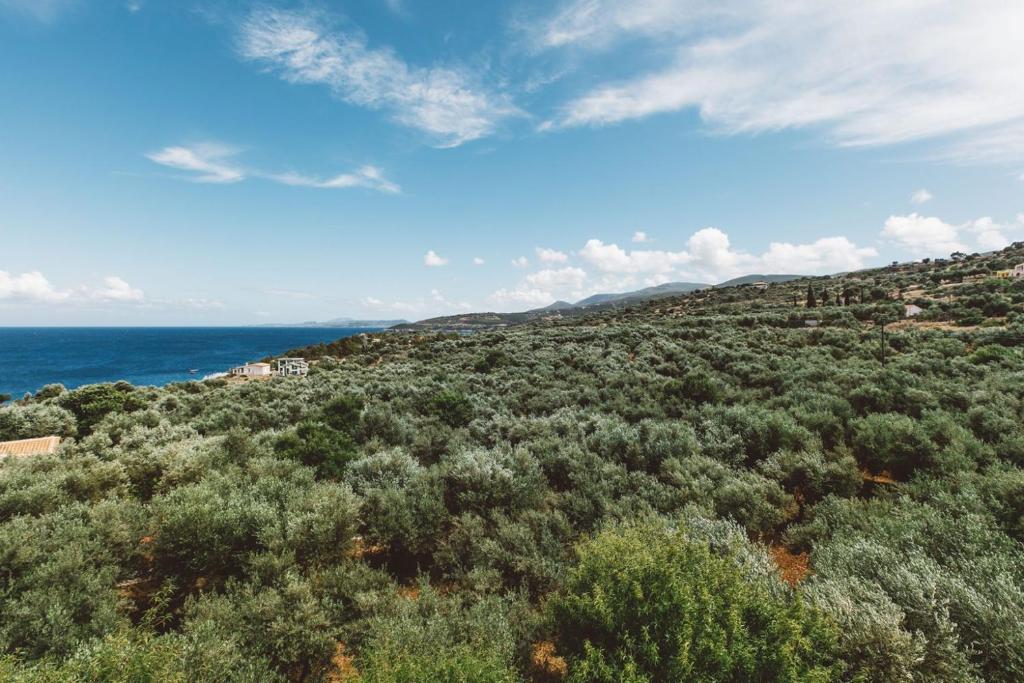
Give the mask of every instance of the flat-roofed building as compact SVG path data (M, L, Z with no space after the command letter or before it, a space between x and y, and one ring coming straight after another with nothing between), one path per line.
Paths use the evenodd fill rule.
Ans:
M45 437L18 440L12 441L0 442L0 458L9 457L21 457L51 454L55 452L61 441L60 437L56 436L49 436Z
M309 368L309 362L302 358L281 358L276 360L276 374L283 376L304 376L308 374Z
M270 363L250 363L231 369L230 374L234 376L253 377L266 377L271 376L272 372Z

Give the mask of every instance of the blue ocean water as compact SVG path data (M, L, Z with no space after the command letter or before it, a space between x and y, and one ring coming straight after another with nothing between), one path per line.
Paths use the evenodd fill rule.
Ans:
M52 328L0 328L0 394L10 394L18 398L27 392L34 392L47 383L60 383L70 388L92 383L125 380L137 385L159 385L192 379L200 379L205 375L225 371L234 366L302 346L335 340L342 337L378 330L365 328Z

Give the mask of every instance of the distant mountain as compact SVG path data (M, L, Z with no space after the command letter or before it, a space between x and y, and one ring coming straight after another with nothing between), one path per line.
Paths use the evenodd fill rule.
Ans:
M566 301L559 300L547 306L540 308L530 310L526 312L530 314L537 313L554 312L571 309L575 307L575 305Z
M757 274L752 274L730 279L715 286L720 287L737 286L749 284L756 282L781 283L799 279L806 276L801 275L781 274L773 274L769 275Z
M258 325L260 327L317 328L388 328L409 322L403 319L391 320L360 320L349 318L337 318L331 320L319 322L317 321L307 321L299 323L274 323Z
M799 279L806 276L778 274L753 274L730 280L714 286L705 283L673 282L628 292L596 294L576 302L557 301L547 306L521 312L507 313L486 312L482 313L469 313L435 318L397 325L394 331L443 331L461 333L512 326L534 321L575 318L606 310L629 306L663 298L684 295L706 289L745 285L760 281L780 283Z
M583 307L614 302L635 302L648 299L687 293L707 288L712 286L704 283L671 282L634 291L621 293L606 293L596 294L579 301L574 305Z

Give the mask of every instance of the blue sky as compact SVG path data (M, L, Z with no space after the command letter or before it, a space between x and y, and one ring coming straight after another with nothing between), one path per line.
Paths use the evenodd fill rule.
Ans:
M996 0L864 0L841 7L822 1L668 0L477 3L403 0L298 3L128 0L0 0L0 325L238 324L350 317L419 318L468 310L520 310L603 291L621 291L674 280L715 282L749 272L827 273L967 249L987 250L1024 237L1024 51L1024 5Z

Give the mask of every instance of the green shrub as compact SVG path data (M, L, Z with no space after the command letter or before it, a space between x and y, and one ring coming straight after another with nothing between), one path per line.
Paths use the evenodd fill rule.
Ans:
M747 579L732 555L718 556L704 543L690 540L684 531L650 524L605 532L579 547L579 565L570 571L564 590L551 600L550 613L558 635L559 651L569 657L571 681L831 681L842 670L835 657L835 633L822 618L798 598L778 597L764 586Z

